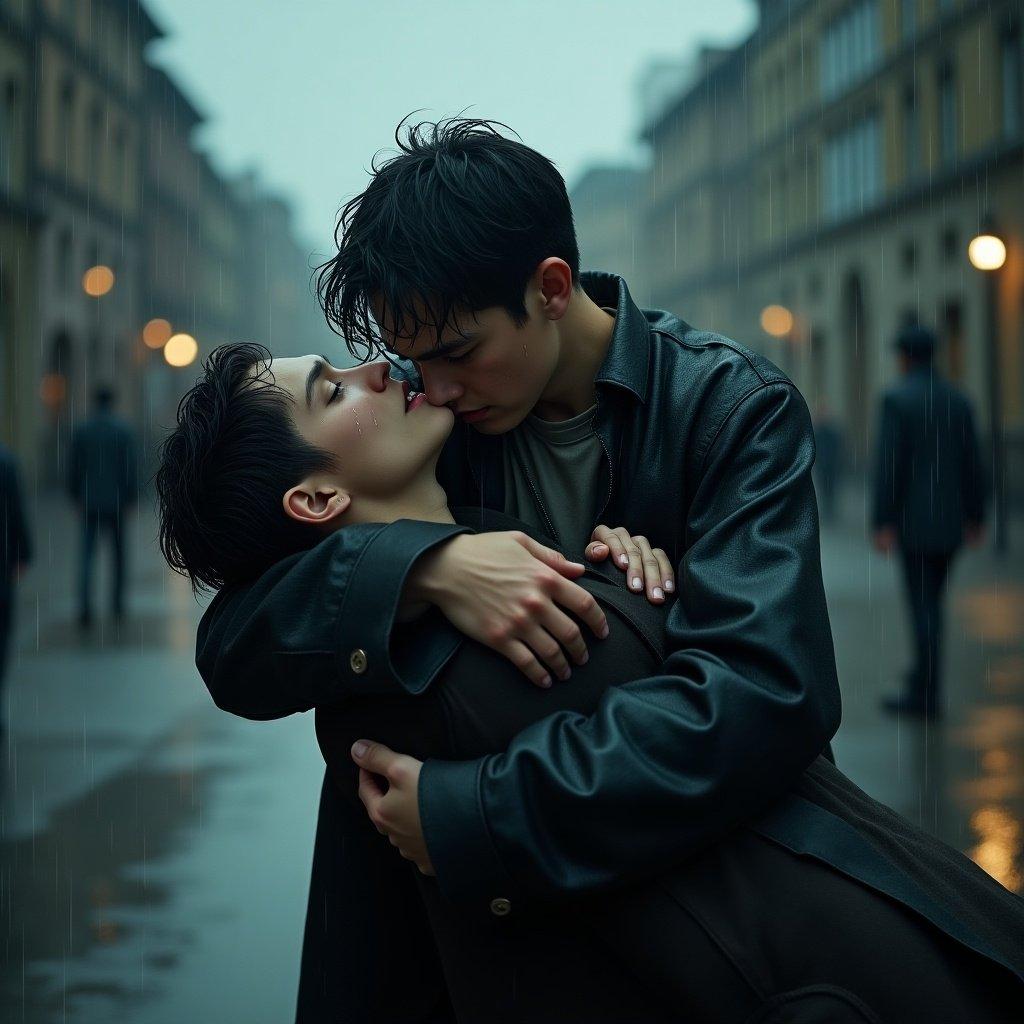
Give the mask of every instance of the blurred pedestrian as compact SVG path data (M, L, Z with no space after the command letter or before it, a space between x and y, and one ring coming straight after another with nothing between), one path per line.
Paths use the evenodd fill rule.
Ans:
M0 445L0 736L4 728L3 687L8 649L13 626L14 584L24 572L31 558L32 546L24 510L17 466L14 457L4 446Z
M135 438L130 426L113 413L115 394L109 386L101 385L94 391L94 411L92 416L76 426L72 437L68 486L82 520L82 532L79 586L79 626L87 630L92 624L91 585L97 539L101 531L109 536L113 548L114 570L112 613L119 622L124 614L125 547L124 528L126 514L137 501L137 462Z
M944 592L952 560L964 541L974 547L981 541L986 493L971 404L966 396L942 377L934 365L936 335L924 326L912 325L901 330L896 341L902 379L883 396L878 437L873 523L875 549L888 554L899 548L914 635L914 662L902 693L885 697L882 706L886 711L934 717L941 713L940 688Z
M837 492L840 484L843 465L843 438L841 430L826 401L822 399L816 402L813 419L816 452L814 475L822 521L829 523L835 521Z

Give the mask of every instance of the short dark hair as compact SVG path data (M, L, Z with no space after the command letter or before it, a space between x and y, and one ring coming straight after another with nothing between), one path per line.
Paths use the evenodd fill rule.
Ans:
M914 363L919 364L932 363L937 345L937 338L933 330L917 322L904 325L898 333L895 342L895 347Z
M95 405L99 410L104 411L108 410L114 405L116 398L116 394L113 388L108 384L101 384L96 386L93 392L93 400Z
M329 324L345 341L352 356L367 360L384 349L369 304L378 299L387 309L397 334L414 338L422 328L458 327L457 312L501 306L520 327L528 318L523 297L530 277L542 259L553 256L565 260L578 287L579 251L565 182L550 159L499 131L508 127L497 122L459 117L408 125L405 118L395 131L399 154L372 166L373 176L367 188L342 208L335 233L338 254L318 268L317 293Z
M190 579L194 592L254 578L282 558L313 546L320 538L315 530L290 518L282 508L282 494L310 473L337 466L333 454L309 443L298 433L290 412L291 397L277 385L271 369L272 355L264 346L248 343L221 345L203 363L203 375L178 403L175 429L163 440L155 482L159 507L159 540L162 553L170 567Z

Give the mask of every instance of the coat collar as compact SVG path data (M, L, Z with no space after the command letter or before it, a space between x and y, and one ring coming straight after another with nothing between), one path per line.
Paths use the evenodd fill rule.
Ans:
M650 348L649 341L650 327L646 317L633 301L624 280L617 275L601 272L584 272L579 276L583 289L593 301L604 308L615 309L616 320L609 348L595 380L598 385L614 385L629 390L640 402L647 403Z

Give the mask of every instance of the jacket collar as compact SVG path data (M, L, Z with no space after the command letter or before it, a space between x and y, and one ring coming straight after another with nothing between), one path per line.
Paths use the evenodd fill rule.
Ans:
M633 301L624 280L617 275L601 272L584 272L579 277L584 290L593 301L604 308L615 309L616 320L609 348L595 380L597 385L614 385L628 390L641 402L646 403L648 391L650 344L650 328L646 317Z

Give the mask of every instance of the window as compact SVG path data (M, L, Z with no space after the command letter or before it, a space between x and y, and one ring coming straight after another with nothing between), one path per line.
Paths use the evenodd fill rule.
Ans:
M823 151L822 172L822 209L826 220L835 221L861 212L875 204L882 196L881 155L881 123L877 113L872 112L826 141Z
M938 76L939 122L939 153L941 164L948 166L955 163L957 156L957 121L955 73L951 59L947 58L940 66Z
M947 225L942 230L940 237L940 252L943 259L947 262L955 262L959 254L959 233L955 225Z
M901 28L902 37L905 41L910 39L916 34L916 0L901 0L900 8Z
M103 113L98 102L93 104L90 112L88 130L89 136L87 142L88 162L87 173L89 190L94 193L100 189L101 185L103 141L104 132Z
M877 0L858 0L825 28L819 43L819 85L823 100L834 97L866 76L876 65L880 56L880 39L878 5Z
M906 277L912 277L915 271L917 264L917 247L915 242L911 240L906 240L901 247L901 265L903 272Z
M1008 139L1014 139L1022 133L1022 91L1024 91L1024 75L1022 71L1021 27L1019 22L1014 22L1003 34L1001 40L1002 130L1003 136Z
M58 107L57 130L57 152L63 150L65 174L69 174L73 160L75 148L74 126L75 88L74 80L68 77L63 80L60 90Z
M58 289L65 294L70 293L72 286L73 240L72 231L68 228L63 228L57 236L55 256L55 270Z
M114 133L113 144L115 187L120 192L127 188L127 149L125 127L119 124Z
M18 106L18 91L17 84L12 78L4 84L0 101L0 187L6 190L10 188L12 179L14 155L19 123Z
M920 171L920 133L916 91L913 83L909 83L904 90L902 99L904 174L905 180L913 177Z

